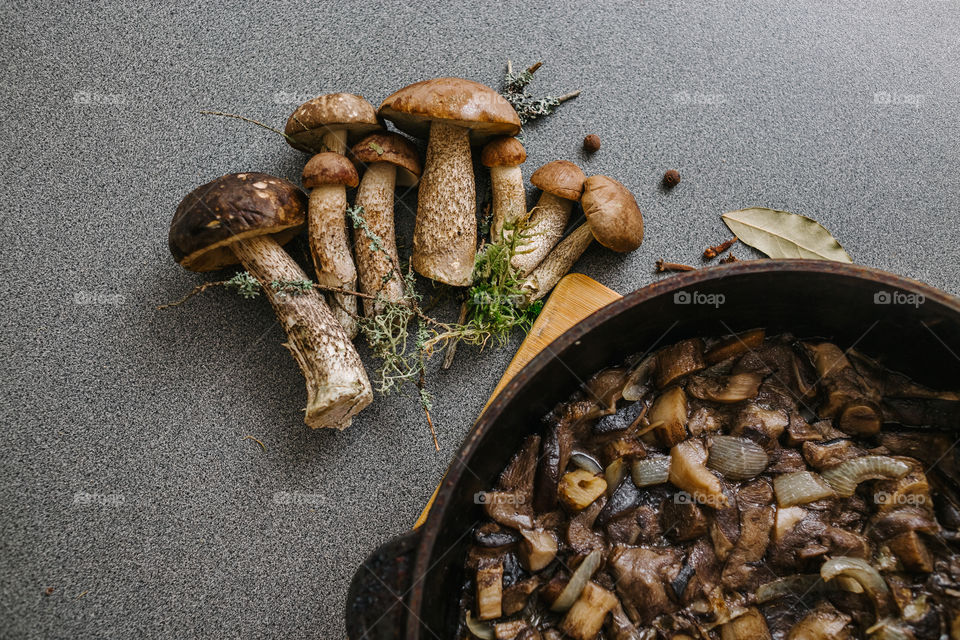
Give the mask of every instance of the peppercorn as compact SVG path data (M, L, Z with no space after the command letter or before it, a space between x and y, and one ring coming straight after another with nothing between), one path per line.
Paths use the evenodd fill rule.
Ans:
M666 187L671 188L675 187L681 181L679 172L673 169L667 171L664 175L663 181Z
M583 141L583 147L585 151L589 153L593 153L599 150L601 146L601 142L599 137L595 134L590 134L585 137Z

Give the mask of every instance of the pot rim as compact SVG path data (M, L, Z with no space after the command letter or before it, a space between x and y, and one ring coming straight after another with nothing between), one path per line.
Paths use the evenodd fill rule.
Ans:
M474 424L448 466L426 520L418 530L420 537L412 573L414 584L418 583L432 566L431 551L439 534L439 526L448 507L453 489L460 481L466 466L462 461L470 458L479 444L499 419L504 409L558 352L562 352L612 317L653 298L705 282L743 274L811 273L843 276L922 295L927 300L934 301L960 314L960 298L917 280L871 267L823 260L789 259L761 259L708 267L678 274L644 286L603 307L575 325L552 342L550 350L543 350L524 366L494 399ZM424 589L413 588L407 608L414 615L408 617L405 637L417 638L420 625L419 613Z

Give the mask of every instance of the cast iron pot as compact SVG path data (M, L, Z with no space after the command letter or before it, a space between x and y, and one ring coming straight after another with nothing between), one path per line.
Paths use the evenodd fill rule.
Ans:
M426 523L378 548L355 574L347 600L347 629L350 640L425 640L454 638L459 616L458 599L464 579L462 566L471 530L484 514L473 496L492 487L500 471L526 436L541 429L541 418L558 403L566 400L590 375L607 366L621 363L627 355L646 352L687 337L718 335L764 326L771 335L788 331L799 337L821 337L857 349L935 388L960 389L960 300L922 283L869 268L829 262L797 260L759 260L696 271L674 276L639 290L599 310L561 336L533 360L501 392L478 421L447 470Z

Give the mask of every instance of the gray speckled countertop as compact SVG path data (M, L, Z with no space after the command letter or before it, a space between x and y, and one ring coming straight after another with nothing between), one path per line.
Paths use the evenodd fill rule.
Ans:
M656 258L695 262L701 249L728 236L718 214L756 204L813 216L833 232L856 260L960 293L960 4L954 0L773 3L766 1L469 3L419 2L259 3L230 0L214 3L34 3L0 8L3 261L2 374L3 463L0 472L0 637L342 637L343 598L353 570L373 547L411 525L519 342L478 355L464 349L453 369L433 376L441 451L434 453L418 406L409 396L381 398L344 433L310 432L301 421L302 381L268 306L216 290L170 312L153 310L203 280L173 264L165 243L172 210L189 189L226 172L257 169L297 180L305 158L272 134L237 121L199 116L198 109L224 109L280 125L301 100L332 91L359 92L375 103L406 83L438 75L464 76L497 86L507 57L519 64L546 61L531 88L542 93L582 89L582 96L527 132L531 168L558 157L575 160L589 173L608 173L633 189L646 216L647 241L627 258L591 248L576 268L623 293L651 282ZM673 166L684 180L672 194L661 190L658 179ZM580 155L586 133L598 133L604 148L590 159ZM403 219L400 235L409 243L411 220Z

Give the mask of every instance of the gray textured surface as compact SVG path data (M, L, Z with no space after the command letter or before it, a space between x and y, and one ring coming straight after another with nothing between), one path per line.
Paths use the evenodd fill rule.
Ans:
M441 453L433 452L418 406L408 397L382 398L345 433L310 433L301 422L302 382L267 306L215 291L171 312L152 309L202 281L173 264L166 250L167 224L178 201L192 187L229 171L261 170L296 179L304 158L273 135L239 122L196 115L199 108L225 109L281 125L299 98L339 90L361 93L375 103L406 83L437 75L459 75L498 85L504 60L547 62L532 86L539 91L583 90L583 96L528 133L531 168L556 157L579 161L588 173L609 173L634 190L647 218L647 241L626 259L592 248L577 268L623 293L650 282L655 258L696 262L699 250L726 237L719 213L756 204L812 215L835 233L857 262L911 276L960 293L960 40L960 2L945 0L839 3L700 2L447 4L430 2L309 5L227 1L186 6L83 5L57 2L17 8L6 2L0 21L3 243L2 396L4 459L0 473L0 637L341 637L343 597L353 570L372 547L410 526L515 348L461 356L453 369L435 376ZM659 177L669 167L679 168L684 182L670 195L659 189ZM580 140L593 131L605 145L594 158L581 158ZM277 492L290 493L292 505L277 504Z

